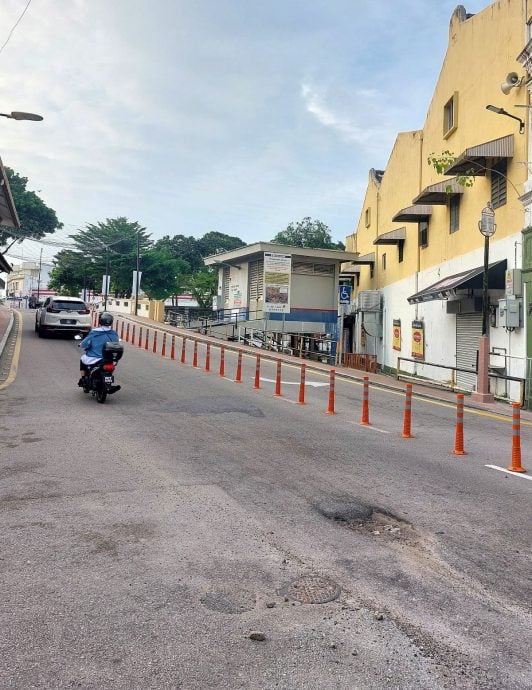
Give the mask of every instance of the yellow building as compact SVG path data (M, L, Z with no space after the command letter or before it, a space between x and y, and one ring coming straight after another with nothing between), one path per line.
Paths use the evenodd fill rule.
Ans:
M346 250L358 253L356 265L344 266L344 273L354 272L358 280L351 316L346 319L345 346L347 351L375 354L381 367L394 370L399 361L401 369L420 377L455 383L465 391L476 388L477 350L483 326L483 284L485 239L478 229L482 211L489 203L495 211L496 234L489 240L489 311L484 319L491 344L491 373L527 379L526 300L520 287L523 252L524 203L528 177L529 53L531 11L523 0L499 0L473 16L458 5L450 20L448 48L422 130L399 133L385 170L371 170L357 228L346 240ZM492 378L490 383L493 393L519 400L520 383Z

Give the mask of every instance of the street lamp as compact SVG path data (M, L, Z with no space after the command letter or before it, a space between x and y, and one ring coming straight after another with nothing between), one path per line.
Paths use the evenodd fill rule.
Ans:
M39 114L23 112L19 111L14 111L9 114L7 113L0 113L0 117L1 116L12 119L19 120L42 121L43 117Z
M484 209L482 209L481 218L478 223L479 230L484 237L484 267L483 271L482 324L482 333L479 344L479 348L477 378L477 389L473 392L472 397L474 401L486 403L493 402L493 397L489 391L489 360L490 354L489 331L489 308L488 285L489 261L489 240L496 232L495 213L489 201Z
M486 106L486 109L497 114L503 115L509 117L518 121L519 123L519 134L523 134L525 129L525 125L524 121L520 118L509 113L505 109L490 104Z

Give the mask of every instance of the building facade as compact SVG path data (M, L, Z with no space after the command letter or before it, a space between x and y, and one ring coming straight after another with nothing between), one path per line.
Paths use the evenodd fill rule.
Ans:
M399 133L385 170L371 170L356 231L346 239L346 249L357 253L357 287L351 317L346 320L345 340L352 351L374 353L383 369L396 369L468 391L475 389L478 345L483 323L484 238L479 231L479 219L487 204L495 210L496 233L489 241L488 293L489 297L490 385L495 395L519 401L524 381L530 374L526 333L528 314L523 261L524 196L530 187L528 159L529 75L522 56L530 38L531 13L523 0L499 0L473 16L459 5L450 19L448 48L422 130Z

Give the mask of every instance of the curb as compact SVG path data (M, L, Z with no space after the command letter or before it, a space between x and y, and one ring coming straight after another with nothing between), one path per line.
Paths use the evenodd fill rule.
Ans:
M9 324L8 325L5 333L1 341L0 342L0 357L1 357L6 344L11 332L14 322L14 313L11 311Z

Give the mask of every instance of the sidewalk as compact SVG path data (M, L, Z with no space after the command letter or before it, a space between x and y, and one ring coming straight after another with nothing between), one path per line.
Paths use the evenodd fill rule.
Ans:
M11 309L0 304L0 356L1 356L13 323L13 313Z
M189 338L194 338L201 342L207 342L219 347L222 343L227 350L235 351L240 350L253 356L260 354L263 359L281 360L298 367L302 360L298 357L243 345L235 342L223 340L148 319L144 317L136 317L132 315L115 315L119 325L122 318L162 332L179 336L185 335ZM370 385L401 392L405 390L406 381L398 380L393 376L381 373L368 373L358 370L337 365L335 369L337 377L363 382L364 375L369 377ZM455 405L457 400L456 393L429 383L412 382L412 389L415 396L439 401ZM469 395L464 396L464 407L504 416L511 419L513 412L511 404L502 402L496 402L489 404L483 404L472 402ZM330 372L331 366L315 361L303 360L308 371ZM532 411L521 409L521 419L532 422Z

